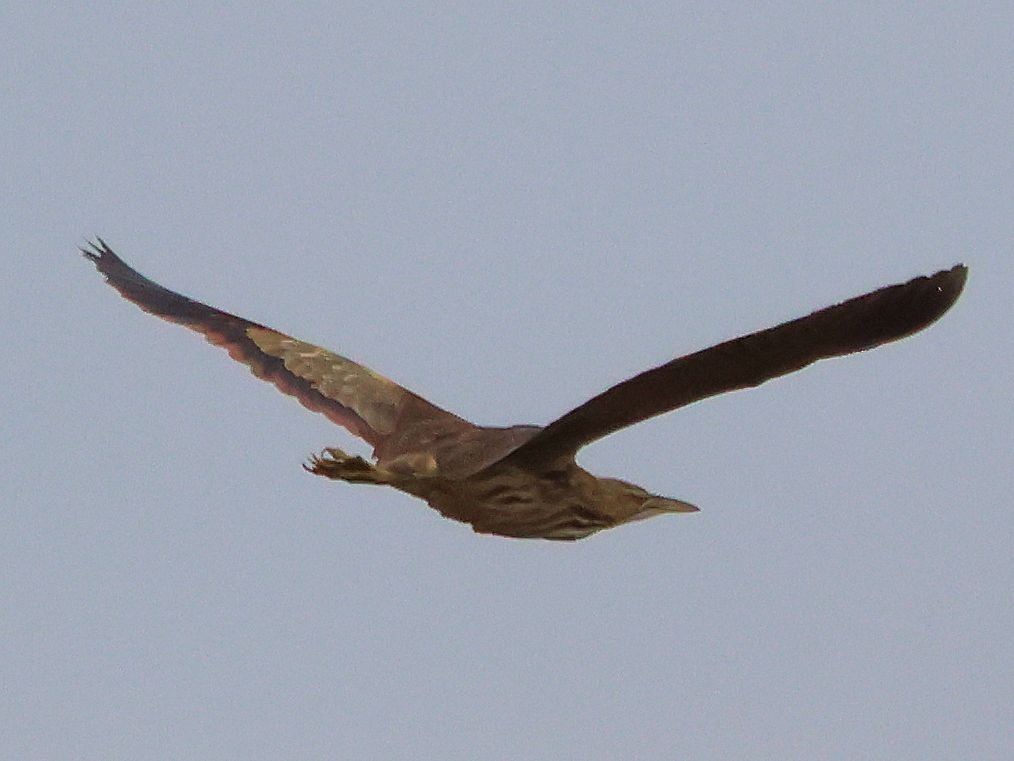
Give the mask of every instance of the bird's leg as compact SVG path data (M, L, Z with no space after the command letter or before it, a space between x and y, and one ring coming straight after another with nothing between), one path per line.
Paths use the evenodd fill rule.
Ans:
M336 480L342 480L352 483L362 483L387 484L391 482L390 474L383 470L378 468L359 456L350 456L338 448L324 448L320 455L312 455L308 464L304 464L304 469L311 473L327 477Z

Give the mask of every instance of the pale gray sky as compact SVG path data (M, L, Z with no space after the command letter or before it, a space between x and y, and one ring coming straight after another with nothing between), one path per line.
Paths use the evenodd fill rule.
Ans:
M373 3L225 4L206 11L101 3L22 4L4 10L0 76L0 200L8 222L0 307L6 338L0 527L0 755L5 759L860 759L1012 759L1012 684L1014 272L1014 11L1009 3L642 5L639 10L552 4L411 7ZM910 340L698 405L611 436L582 453L583 465L701 505L701 514L646 521L571 545L480 537L395 491L349 487L305 475L299 463L324 444L356 448L349 436L254 378L191 333L155 320L115 296L74 248L98 233L143 273L185 293L351 356L478 423L546 422L619 379L675 356L961 260L972 268L965 296L939 324Z

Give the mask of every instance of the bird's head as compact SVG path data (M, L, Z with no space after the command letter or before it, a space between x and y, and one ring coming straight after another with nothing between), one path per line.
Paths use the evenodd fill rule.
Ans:
M608 484L616 502L624 505L629 516L623 522L639 520L667 513L688 513L700 511L698 507L683 501L653 494L638 486L618 479L600 479Z

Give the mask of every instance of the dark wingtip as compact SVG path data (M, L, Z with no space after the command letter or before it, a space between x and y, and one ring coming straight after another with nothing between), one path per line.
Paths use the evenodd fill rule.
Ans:
M968 272L968 268L964 263L959 263L942 274L948 275L947 279L955 291L959 294L963 289L967 279Z
M97 247L90 241L86 241L85 245L78 247L79 252L85 257L92 261L93 263L98 261L101 257L101 253Z
M102 271L102 263L109 261L120 262L119 258L105 242L101 237L96 236L95 242L90 241L86 241L85 246L79 247L79 251L87 258L91 261Z
M131 267L118 256L101 237L96 236L95 241L88 241L85 247L80 247L81 253L94 264L96 268L114 288L127 298L141 305L135 297L138 289L150 291L167 292L164 288L146 278Z
M949 269L939 271L931 275L917 277L905 283L887 287L842 304L840 308L849 309L849 305L854 302L866 302L867 306L856 310L855 315L861 324L850 327L842 347L845 353L868 349L883 343L900 339L920 331L933 324L949 311L962 293L967 278L968 268L963 264L957 264Z
M949 310L957 300L963 291L967 280L968 268L962 262L947 270L943 270L928 277L929 282L935 287L939 295L929 322L933 322Z
M958 263L949 269L938 272L931 276L930 279L939 280L944 281L956 287L959 293L967 278L968 268L964 263Z

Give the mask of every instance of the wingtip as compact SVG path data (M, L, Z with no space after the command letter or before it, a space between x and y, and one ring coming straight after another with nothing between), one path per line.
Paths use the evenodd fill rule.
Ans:
M93 263L99 271L108 276L113 270L126 267L126 265L104 240L99 236L95 236L94 241L88 240L84 246L80 246L79 250L83 256Z
M968 270L967 265L959 262L948 270L941 271L938 275L944 275L955 282L963 284L967 278Z
M968 267L963 263L958 263L949 269L940 271L928 279L935 284L937 290L941 295L940 311L938 316L947 311L956 301L963 291L968 277Z
M959 283L961 288L963 288L968 276L969 268L963 263L958 263L952 270L955 276L955 280Z
M79 252L84 256L94 263L98 264L107 256L115 256L112 251L104 241L99 236L95 236L95 242L87 240L84 246L79 246Z

